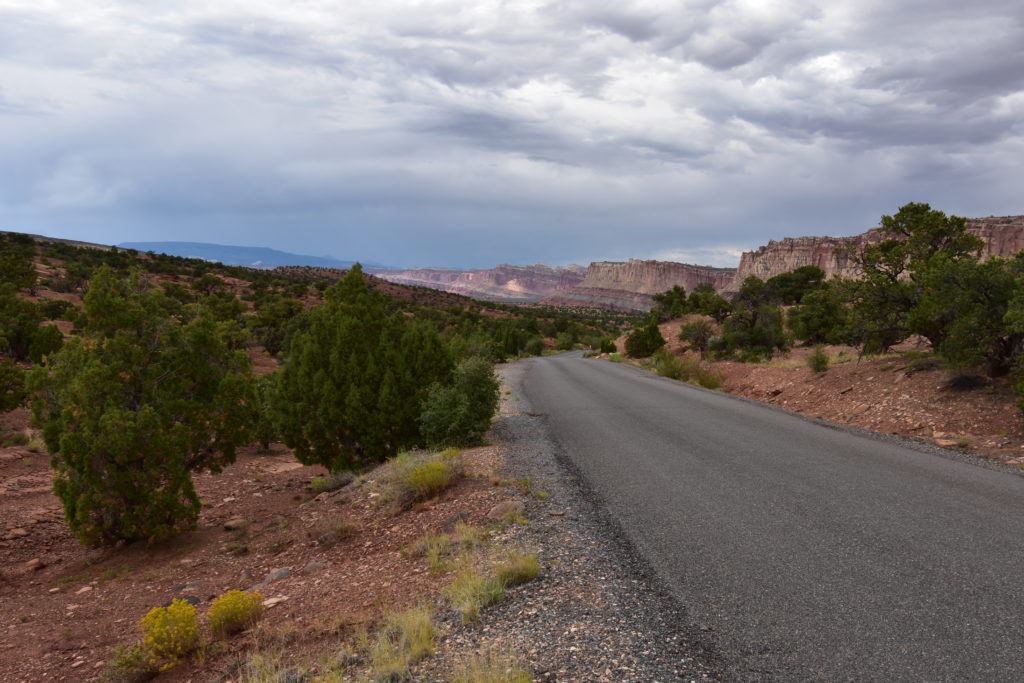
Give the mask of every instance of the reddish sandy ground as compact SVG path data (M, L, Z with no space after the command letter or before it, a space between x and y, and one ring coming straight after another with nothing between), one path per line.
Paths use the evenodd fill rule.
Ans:
M58 500L52 495L49 457L18 445L0 449L0 681L73 681L98 679L114 643L139 641L138 621L148 610L185 594L199 599L201 615L213 597L229 589L249 589L272 570L289 567L291 576L260 589L264 596L287 598L269 609L256 634L237 637L226 651L206 661L201 673L190 663L162 676L161 680L210 680L227 671L246 639L264 639L271 648L285 637L303 643L292 652L297 662L316 650L318 641L338 636L378 614L383 606L410 604L422 596L435 594L444 583L429 575L424 558L403 558L399 550L427 533L436 533L460 520L486 526L485 514L508 490L493 486L498 457L492 446L465 451L468 477L437 499L398 514L382 507L371 476L365 483L348 487L343 494L311 494L308 485L312 477L325 473L321 467L302 467L285 448L277 444L275 453L263 455L249 448L220 475L200 474L194 479L204 503L198 529L171 541L153 545L141 543L118 549L92 550L78 546L64 522ZM327 548L317 540L319 526L326 519L343 519L355 525L355 535ZM27 413L19 411L0 416L0 435L26 430ZM225 531L225 522L240 517L247 522L242 530Z

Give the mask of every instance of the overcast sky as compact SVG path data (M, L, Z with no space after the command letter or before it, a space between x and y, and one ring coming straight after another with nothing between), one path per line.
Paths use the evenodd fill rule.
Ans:
M1021 0L597 1L183 0L167 1L0 0L0 228L101 242L171 240L250 245L397 265L490 266L503 262L557 264L637 257L734 266L739 252L785 236L856 234L912 200L967 217L1024 213L1024 4Z

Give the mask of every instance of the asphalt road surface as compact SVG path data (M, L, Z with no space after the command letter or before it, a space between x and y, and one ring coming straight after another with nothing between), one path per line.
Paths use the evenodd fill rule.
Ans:
M577 353L530 360L520 386L529 410L546 415L554 439L639 552L687 609L691 619L712 635L726 662L729 680L828 681L1024 681L1024 477L929 452L928 448L832 427L772 408L654 376L626 365L582 358Z

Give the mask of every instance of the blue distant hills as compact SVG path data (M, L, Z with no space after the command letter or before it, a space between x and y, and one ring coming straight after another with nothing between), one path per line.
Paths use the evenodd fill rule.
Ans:
M346 269L352 266L356 261L341 260L328 256L299 255L264 247L238 246L196 242L126 242L116 245L120 248L133 249L142 252L153 252L189 258L196 258L228 265L270 269L280 266L309 266ZM381 267L378 263L362 262L367 267Z

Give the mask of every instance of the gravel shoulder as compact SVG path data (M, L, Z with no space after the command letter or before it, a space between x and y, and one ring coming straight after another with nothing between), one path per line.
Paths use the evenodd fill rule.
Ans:
M709 634L688 619L685 611L663 588L625 540L620 530L596 503L550 437L544 417L531 413L527 399L517 390L522 377L532 366L518 361L500 369L510 394L503 395L501 415L495 420L490 439L504 459L503 477L518 483L528 524L509 526L496 541L537 549L543 569L539 579L512 590L508 600L484 613L479 626L464 627L449 615L437 653L417 672L427 678L442 671L467 652L486 649L511 650L530 663L535 680L610 681L720 681L720 663Z

